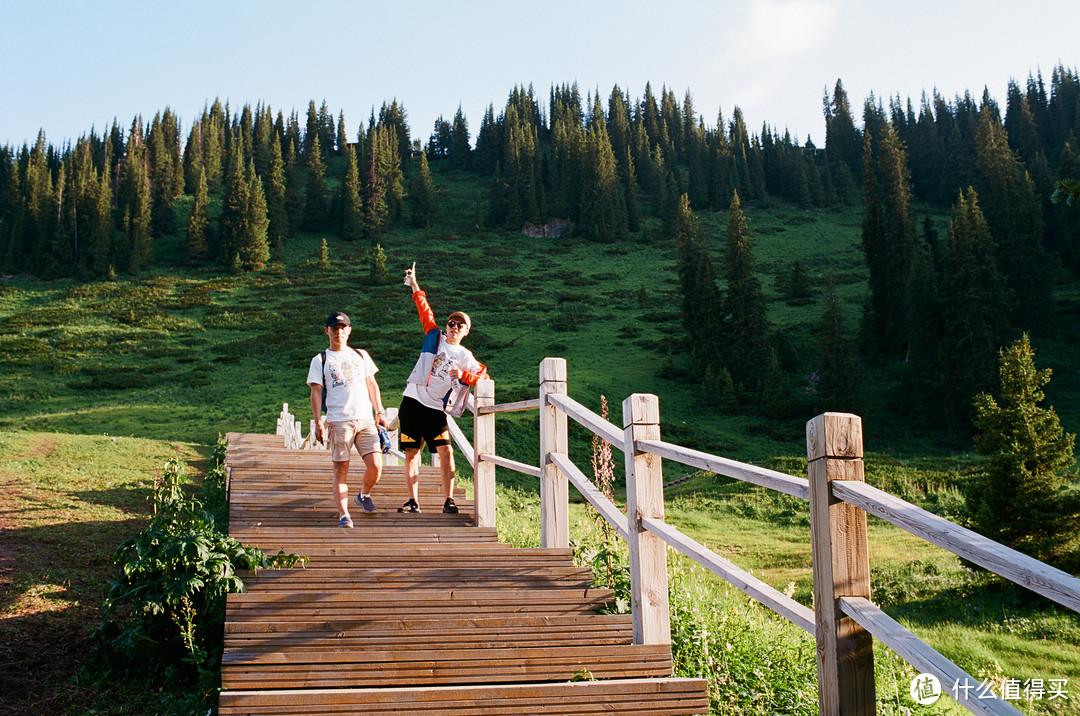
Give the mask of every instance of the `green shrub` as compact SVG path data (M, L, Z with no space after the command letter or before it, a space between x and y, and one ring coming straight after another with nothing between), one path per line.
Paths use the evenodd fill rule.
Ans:
M280 566L289 567L302 558L281 553L269 558L256 548L245 546L227 535L224 523L224 469L219 461L206 477L199 499L186 493L183 466L178 459L170 459L159 475L154 488L154 514L148 526L138 535L120 545L113 560L120 571L108 590L102 624L95 633L97 651L94 667L103 676L140 676L189 693L193 705L206 709L219 686L226 594L245 590L238 571Z

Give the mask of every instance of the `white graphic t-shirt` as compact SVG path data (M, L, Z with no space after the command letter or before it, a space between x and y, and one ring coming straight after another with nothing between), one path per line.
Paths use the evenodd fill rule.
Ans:
M310 364L307 383L322 386L325 378L326 391L325 406L327 422L342 422L354 420L374 420L374 413L367 387L367 378L375 375L378 369L366 351L348 347L342 351L326 350L324 367L321 354L314 357Z
M440 341L438 353L434 358L426 385L419 385L409 381L403 395L417 400L426 406L440 411L444 409L444 401L452 386L450 371L454 367L475 373L481 369L481 365L469 350L460 345L451 345L444 340Z

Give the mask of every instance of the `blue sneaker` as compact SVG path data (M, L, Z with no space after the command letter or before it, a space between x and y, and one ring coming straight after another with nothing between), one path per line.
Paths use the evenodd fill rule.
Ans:
M338 524L338 528L353 528L353 522L348 514L340 518Z
M370 496L362 496L358 494L354 499L355 503L360 506L363 512L368 514L377 512L377 509Z

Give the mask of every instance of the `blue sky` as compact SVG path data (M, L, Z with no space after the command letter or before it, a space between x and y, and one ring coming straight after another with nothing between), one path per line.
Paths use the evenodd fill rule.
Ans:
M460 103L474 134L489 103L499 112L514 84L531 84L545 103L551 84L577 82L583 94L598 89L605 101L615 83L637 100L649 81L657 94L666 84L681 100L688 89L707 125L715 127L719 111L726 122L738 105L755 133L764 123L823 144L822 95L841 79L857 112L868 95L918 99L935 88L950 99L968 89L978 97L985 86L1002 104L1010 77L1022 83L1040 68L1047 83L1057 63L1075 69L1080 61L1080 2L1063 2L980 0L910 0L901 4L852 0L573 1L517 2L394 0L379 2L189 1L3 2L4 31L0 52L0 145L32 142L41 128L57 146L94 128L101 134L116 118L125 129L137 114L148 120L167 106L179 115L185 132L206 104L220 97L236 109L262 101L276 111L305 113L309 99L344 113L349 134L385 101L397 98L407 111L412 136L426 141L439 114L450 120Z

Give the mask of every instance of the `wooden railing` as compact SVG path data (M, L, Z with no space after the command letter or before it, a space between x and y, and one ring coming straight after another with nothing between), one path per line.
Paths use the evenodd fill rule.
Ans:
M807 423L808 478L800 478L661 441L658 398L650 394L633 394L624 400L621 429L568 397L565 359L547 357L539 367L539 399L496 405L493 381L479 381L473 403L474 433L472 446L455 424L450 428L456 444L473 467L477 526L495 527L495 467L503 467L540 479L542 546L569 547L569 489L570 484L628 541L635 644L670 644L666 548L671 548L695 561L816 638L820 714L866 716L876 712L872 636L879 640L923 673L937 677L945 689L956 683L980 683L879 609L871 600L866 514L872 514L1067 607L1080 612L1080 580L865 484L861 418L852 414L823 413ZM662 458L809 500L814 603L818 609L811 610L674 528L664 520ZM625 453L626 513L605 497L568 457L568 418ZM534 466L496 455L494 422L498 413L539 410L539 465ZM978 714L1019 714L1011 704L999 699L963 699L960 704Z
M865 483L861 418L852 414L824 413L807 422L808 478L801 478L661 441L658 398L651 394L633 394L624 400L621 430L568 396L565 359L548 357L540 365L538 399L496 405L492 380L480 381L468 406L474 416L472 445L452 418L448 420L453 441L474 470L475 518L477 527L496 526L495 468L502 467L540 479L542 547L569 547L569 484L573 486L628 543L634 644L669 644L670 636L666 551L669 547L701 564L747 595L816 637L819 709L822 715L865 716L876 712L872 636L878 639L921 672L935 676L944 685L981 683L886 614L871 601L867 514L873 515L1080 613L1080 579L1004 546ZM662 459L674 461L809 501L814 609L809 609L673 527L664 520ZM626 513L605 497L568 456L568 418L625 453ZM499 413L540 411L538 467L496 455L495 420ZM977 714L1020 714L1007 700L999 699L963 699L960 704ZM284 406L278 429L291 447L319 448L301 437L299 425ZM386 460L403 460L393 432L395 446ZM395 410L389 416L392 430L398 426Z

